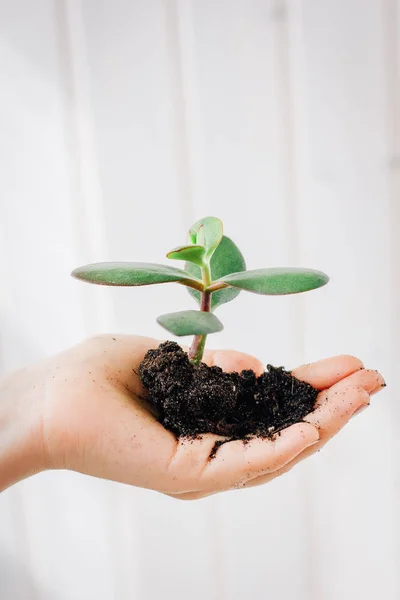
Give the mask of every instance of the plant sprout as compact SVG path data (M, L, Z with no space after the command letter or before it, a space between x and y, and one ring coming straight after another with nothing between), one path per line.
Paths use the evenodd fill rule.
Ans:
M197 365L203 357L207 335L223 330L222 322L215 316L214 311L221 305L231 301L243 290L264 295L281 295L294 294L318 288L326 284L329 280L328 276L319 271L299 268L266 268L247 271L243 255L231 239L224 235L222 222L216 217L206 217L196 222L190 229L187 244L173 249L166 255L168 259L185 261L184 270L169 265L135 262L99 263L91 264L75 269L72 274L75 278L96 284L112 286L139 286L173 282L184 285L199 305L199 310L187 310L162 315L157 318L157 322L167 330L177 336L195 336L189 351L189 359Z

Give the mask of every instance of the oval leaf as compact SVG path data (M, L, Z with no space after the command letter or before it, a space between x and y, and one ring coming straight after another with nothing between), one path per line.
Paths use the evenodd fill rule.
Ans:
M177 282L201 290L203 286L202 282L198 280L189 273L177 268L164 265L149 263L123 262L113 263L112 262L90 264L77 268L72 272L72 276L78 279L88 282L102 285L115 286L135 286L148 285L171 282Z
M221 278L226 275L246 270L246 264L243 256L234 242L228 236L223 236L219 245L212 256L210 263L212 280L214 281ZM218 306L231 301L241 292L233 287L230 287L213 293L211 299L211 310L215 310ZM201 278L201 272L199 267L195 265L187 263L184 268L195 278ZM200 294L195 290L189 288L189 292L196 300L200 305Z
M203 265L203 261L206 251L204 246L196 245L187 245L175 248L169 252L166 256L170 259L187 261L201 266Z
M259 294L272 295L283 295L300 293L318 288L328 283L329 277L322 272L314 270L297 268L273 268L269 269L264 269L252 270L239 273L234 273L223 277L219 280L239 289L245 290Z
M223 330L223 325L217 317L211 313L193 310L187 310L189 311L184 311L166 314L157 318L157 322L163 327L176 336L199 335L205 335L217 332Z
M189 232L189 240L194 244L199 244L205 246L209 258L220 243L223 235L223 226L221 220L215 217L206 217L196 222L191 228Z

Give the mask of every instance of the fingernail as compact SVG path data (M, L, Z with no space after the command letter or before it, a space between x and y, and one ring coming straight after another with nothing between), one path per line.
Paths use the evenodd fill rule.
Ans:
M352 418L357 415L364 411L365 409L369 407L369 403L367 404L363 404L358 407L354 412L351 417Z
M318 438L318 439L312 442L307 446L310 447L314 445L319 443L320 442L320 438Z
M368 384L368 385L363 386L366 391L371 395L375 394L381 390L383 386L384 382L385 383L382 377L378 372L379 371L369 371L369 375L375 374L375 377L371 378Z
M312 426L314 430L312 436L309 436L312 438L308 444L307 448L313 445L318 443L320 440L320 434L317 428L313 425Z

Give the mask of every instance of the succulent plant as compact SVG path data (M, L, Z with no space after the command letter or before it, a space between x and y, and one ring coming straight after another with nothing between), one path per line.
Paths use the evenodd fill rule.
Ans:
M223 234L222 221L214 217L206 217L199 220L190 228L186 245L179 246L167 253L167 258L186 262L183 269L161 264L134 262L111 262L91 264L77 268L71 273L75 278L91 283L112 286L140 286L174 282L185 286L199 305L199 310L187 310L161 315L156 319L159 324L176 336L195 336L189 352L189 359L194 363L199 363L203 356L207 335L223 330L223 325L214 312L220 306L235 299L242 290L264 295L283 295L300 293L321 287L329 281L328 276L320 271L298 268L266 268L247 270L243 255L233 241Z

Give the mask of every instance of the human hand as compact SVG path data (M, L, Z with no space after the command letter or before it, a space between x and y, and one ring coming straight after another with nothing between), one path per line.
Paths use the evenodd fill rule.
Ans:
M262 484L284 473L297 463L318 450L343 427L354 413L369 404L369 397L384 385L382 377L375 371L365 370L358 359L348 356L335 357L295 369L292 374L321 390L316 410L303 422L288 427L272 440L253 439L245 445L240 441L227 442L219 448L215 458L209 460L211 449L220 437L209 434L192 441L178 440L156 420L143 398L144 392L137 374L139 365L148 349L157 347L159 341L135 336L99 336L39 364L6 377L0 383L0 456L4 456L0 479L0 490L27 476L46 469L69 469L93 476L159 491L179 499L195 499L225 490ZM216 364L228 371L250 369L260 373L264 368L256 358L233 351L207 351L203 360L209 364Z

